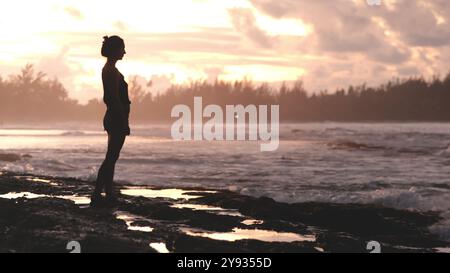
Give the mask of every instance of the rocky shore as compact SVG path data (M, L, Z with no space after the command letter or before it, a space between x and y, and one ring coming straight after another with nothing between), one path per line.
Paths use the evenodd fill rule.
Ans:
M89 195L93 188L93 183L77 179L5 172L0 172L0 252L71 252L68 242L75 241L81 246L81 252L267 252L371 252L366 248L369 241L379 242L381 252L441 252L449 249L450 244L429 232L429 227L442 219L438 212L424 212L404 211L372 205L319 203L281 203L265 197L256 198L229 191L193 188L179 189L154 188L129 185L116 185L119 196L118 205L112 208L90 208Z

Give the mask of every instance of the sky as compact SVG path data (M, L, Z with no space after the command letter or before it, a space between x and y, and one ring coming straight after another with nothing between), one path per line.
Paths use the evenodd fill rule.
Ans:
M290 83L301 79L308 91L317 92L326 89L332 92L337 88L364 83L376 85L397 77L446 75L449 70L450 52L450 6L447 0L382 0L379 6L369 5L366 0L131 0L124 1L105 0L3 0L0 21L2 32L0 40L0 73L2 77L19 72L28 62L51 77L56 77L64 84L70 96L84 103L93 98L101 98L103 93L101 85L101 71L106 59L99 54L104 35L120 35L125 41L127 54L117 65L126 78L137 76L142 85L151 80L153 84L147 91L152 92L162 92L171 84L180 84L195 80L239 80L246 78L258 82L267 82L275 86L284 81Z

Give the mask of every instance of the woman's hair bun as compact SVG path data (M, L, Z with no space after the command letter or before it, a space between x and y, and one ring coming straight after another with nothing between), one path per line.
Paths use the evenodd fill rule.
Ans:
M101 55L105 57L110 57L115 51L120 49L120 47L124 46L124 42L123 39L118 36L114 35L115 36L109 36L105 35L104 37L103 35L103 42L101 50Z

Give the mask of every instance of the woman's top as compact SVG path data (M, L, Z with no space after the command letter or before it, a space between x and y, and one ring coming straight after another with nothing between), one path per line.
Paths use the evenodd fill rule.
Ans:
M110 134L121 134L130 135L129 121L130 106L131 102L128 95L128 83L124 80L124 76L116 69L120 76L119 83L119 99L124 111L125 116L126 120L126 124L125 128L118 115L119 113L115 112L112 106L112 96L111 92L104 87L103 100L107 107L107 109L103 121L104 129Z

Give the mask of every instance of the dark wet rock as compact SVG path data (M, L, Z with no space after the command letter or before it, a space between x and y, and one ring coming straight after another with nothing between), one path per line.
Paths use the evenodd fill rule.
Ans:
M232 209L237 209L243 214L259 219L266 219L271 220L273 230L286 230L285 226L281 228L280 221L284 221L308 226L319 227L324 234L332 232L340 232L353 235L350 242L346 236L340 236L342 243L346 248L335 248L344 251L351 249L360 249L362 245L371 240L378 240L390 245L413 246L420 248L431 248L441 245L449 245L428 231L428 227L442 219L438 212L417 212L400 210L373 205L318 203L314 202L287 204L277 202L270 198L264 197L257 198L244 196L231 192L220 192L220 193L196 199L196 202ZM351 244L355 239L359 240L359 244ZM333 242L337 244L340 241L333 237Z
M264 229L271 230L287 232L299 233L304 234L308 233L307 228L307 226L301 223L295 223L287 221L281 220L267 220L260 224L246 225L242 225L242 227L248 227Z
M149 248L148 243L142 240L138 241L130 239L126 237L122 238L118 237L113 237L108 234L93 234L85 237L79 241L82 247L81 252L98 253L106 252L111 253L126 253L130 252L137 253L156 253L153 249Z
M132 221L131 226L142 227L152 226L153 222L145 220L138 220L133 222Z
M188 235L181 235L174 239L173 246L174 251L179 252L200 252L223 253L301 253L319 252L318 250L314 249L313 244L308 242L295 242L289 243L269 242L265 242L254 240L241 240L232 242L213 240L208 238L187 236Z

